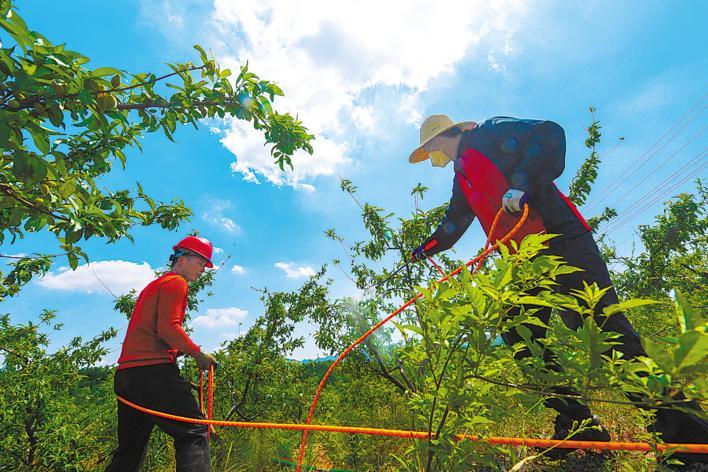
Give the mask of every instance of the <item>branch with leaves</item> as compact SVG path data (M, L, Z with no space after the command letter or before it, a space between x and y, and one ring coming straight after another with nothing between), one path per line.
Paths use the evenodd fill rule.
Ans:
M261 131L275 161L282 170L292 166L291 156L299 150L312 154L312 136L297 118L274 109L273 101L284 92L273 82L259 78L245 63L234 78L229 69L224 69L197 44L199 62L168 63L171 72L158 75L151 73L131 73L111 67L89 68L90 58L51 41L28 27L11 1L1 0L0 5L0 30L7 35L0 50L0 244L9 236L13 241L30 233L47 231L53 234L73 269L81 258L88 261L88 257L76 244L97 236L111 242L130 237L132 227L157 224L172 231L192 214L180 199L157 203L145 193L138 182L134 189L110 190L100 188L96 180L109 173L116 163L126 168L128 149L142 150L140 141L145 134L160 131L172 142L178 125L192 124L196 129L202 119L231 117L248 122L255 129ZM12 280L25 283L30 279L12 274L1 277L0 299L21 289Z

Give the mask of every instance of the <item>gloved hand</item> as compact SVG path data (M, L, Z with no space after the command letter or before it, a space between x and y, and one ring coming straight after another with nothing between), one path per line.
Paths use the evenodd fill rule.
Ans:
M411 258L413 262L426 259L430 255L426 253L438 245L438 240L434 238L424 243L413 251Z
M424 253L424 245L421 245L412 252L411 257L411 261L415 262L417 261L426 259L427 256Z
M217 362L215 358L211 355L207 353L203 352L198 352L193 358L195 359L197 366L199 370L209 370L210 366L214 364L216 369Z
M520 190L514 189L508 189L502 197L502 207L506 213L511 213L518 212L522 210L524 205L528 200L528 195L524 192Z

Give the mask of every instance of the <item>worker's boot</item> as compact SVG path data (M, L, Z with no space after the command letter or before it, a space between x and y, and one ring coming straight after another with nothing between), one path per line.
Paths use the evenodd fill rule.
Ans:
M698 403L694 400L685 405L683 410L666 408L657 410L654 424L648 428L650 432L660 433L663 441L669 443L708 443L708 422ZM670 457L680 460L684 465L667 464L671 469L689 472L708 472L708 453L675 453ZM686 398L681 394L675 396L676 400ZM694 414L687 412L686 408L697 410Z
M597 417L593 415L592 417L583 419L574 419L562 414L558 414L555 420L554 433L551 439L558 440L562 440L566 439L574 441L594 441L605 442L610 441L610 437L609 433L600 423ZM565 448L555 447L546 453L545 455L552 458L560 458L575 450L574 448ZM582 427L582 430L569 437L573 431L576 431ZM590 420L589 424L584 424L585 420Z

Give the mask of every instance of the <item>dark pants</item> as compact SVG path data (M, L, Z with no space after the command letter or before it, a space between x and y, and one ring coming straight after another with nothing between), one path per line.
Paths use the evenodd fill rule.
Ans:
M138 471L144 462L152 429L156 425L174 439L177 472L202 472L210 470L210 450L207 438L207 426L169 420L140 412L118 401L118 448L113 451L112 461L106 470L123 472ZM204 418L192 393L190 383L180 376L178 367L173 364L158 364L117 370L114 379L114 389L116 394L132 402L150 409L186 417Z
M576 237L564 240L552 245L545 253L562 257L569 265L583 269L583 271L558 276L558 292L568 294L571 289L583 289L583 280L589 284L595 283L601 288L612 287L608 269L590 232ZM708 443L708 422L694 415L666 408L656 410L656 419L652 429L662 434L662 439L667 442L686 443ZM596 308L596 322L603 330L619 333L619 344L614 348L622 353L625 360L647 355L641 344L639 336L622 312L609 317L597 316L606 307L619 302L615 289L610 288ZM588 407L573 399L551 398L545 401L545 405L574 420L589 418L591 413ZM563 311L560 316L565 325L572 329L577 329L582 326L582 318L577 312ZM523 341L520 335L514 330L501 335L506 344L510 346ZM533 340L545 337L547 329L534 325L524 325L531 331ZM554 361L555 355L547 348L544 352L544 359L548 368L558 371L559 367ZM579 395L576 391L567 387L555 387L554 392L564 395ZM551 309L542 309L535 315L547 324L551 314ZM517 353L516 358L520 359L531 356L530 350L526 348ZM701 409L697 402L693 401L680 406L700 411ZM636 403L643 403L647 400L637 395L631 395L630 400ZM684 399L683 395L679 394L675 399Z

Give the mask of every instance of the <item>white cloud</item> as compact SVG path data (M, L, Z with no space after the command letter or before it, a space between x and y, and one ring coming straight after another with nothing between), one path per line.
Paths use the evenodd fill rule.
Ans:
M216 247L214 247L213 250L215 254L220 254L224 252L222 248Z
M224 327L237 326L240 320L243 320L247 315L248 311L235 307L229 307L225 308L212 308L207 310L205 315L201 315L195 318L192 322L193 327L200 326L208 328L220 328Z
M645 114L654 113L659 110L673 99L673 92L670 87L663 83L653 83L643 87L638 87L638 93L622 104L620 109L623 114L627 116L635 115L636 116L641 116Z
M457 0L438 7L421 0L401 2L366 1L345 3L322 0L303 2L279 2L275 0L214 0L210 42L222 65L237 71L239 65L249 61L250 69L279 84L287 94L276 102L277 109L294 111L316 137L314 157L298 152L294 157L295 172L283 172L275 165L261 134L239 120L229 120L221 142L237 157L230 168L248 181L256 183L263 179L275 185L288 185L304 191L314 191L312 180L318 177L336 175L337 170L350 162L355 139L353 131L368 133L382 125L398 121L414 124L420 121L422 112L418 97L439 78L453 73L457 64L471 54L487 59L489 67L499 71L504 70L503 57L513 53L514 29L510 20L519 21L528 7L518 0L499 2ZM365 95L378 87L388 87L396 90L399 99L373 108Z
M313 276L316 272L312 267L305 265L298 265L292 262L278 262L274 264L274 268L275 267L282 270L288 278L295 278L293 279L309 277Z
M370 132L374 130L377 121L374 110L371 106L358 106L352 108L351 112L351 116L353 121L357 128L363 131Z
M211 208L202 215L202 220L219 227L229 233L237 233L241 230L240 226L224 214L225 211L231 208L231 202L217 199L211 199L209 203Z
M239 265L234 264L234 265L231 270L232 273L238 275L243 275L246 273L246 269L243 267Z
M141 290L151 281L155 278L154 269L146 262L139 264L127 261L117 260L93 262L80 266L74 271L62 266L57 272L49 272L37 282L40 286L52 290L85 292L90 293L107 291L106 287L116 295L124 294L132 289Z

